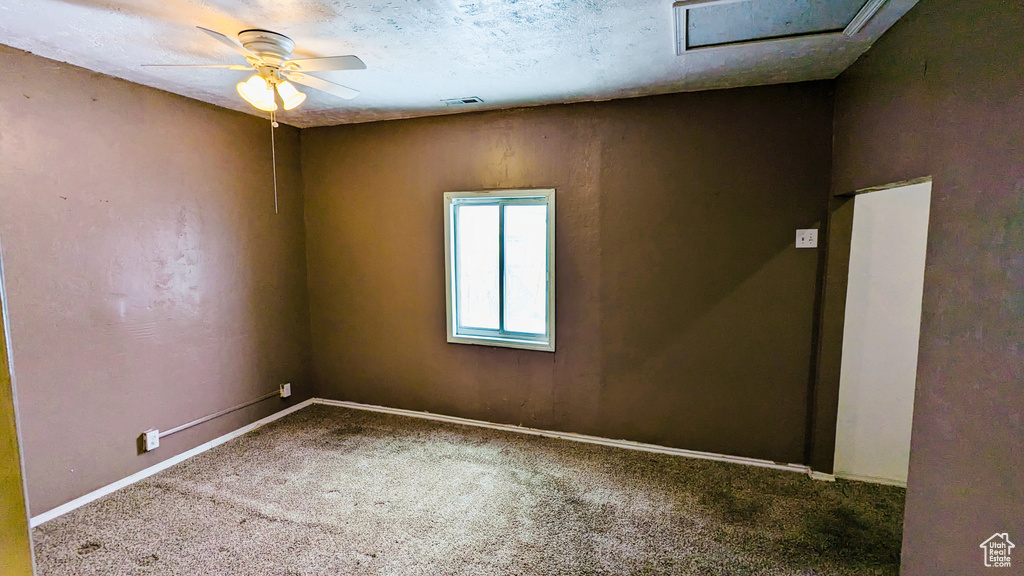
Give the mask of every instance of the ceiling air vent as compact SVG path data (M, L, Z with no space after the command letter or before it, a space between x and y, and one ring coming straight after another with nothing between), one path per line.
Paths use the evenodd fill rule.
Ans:
M674 3L677 56L695 50L790 39L800 37L831 37L854 36L888 0L681 0Z
M446 99L441 100L448 106L461 106L482 103L483 101L481 98L474 96L470 97Z

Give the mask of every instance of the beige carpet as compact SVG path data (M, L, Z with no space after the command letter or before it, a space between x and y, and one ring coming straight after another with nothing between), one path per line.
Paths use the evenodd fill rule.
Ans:
M723 575L898 574L904 490L853 482L819 483L799 474L603 447L338 408L311 406L33 530L38 566L41 575L472 575L719 574Z

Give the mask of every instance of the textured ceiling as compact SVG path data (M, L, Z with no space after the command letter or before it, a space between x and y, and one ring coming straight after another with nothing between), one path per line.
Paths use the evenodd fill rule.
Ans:
M233 36L244 28L266 28L292 37L298 57L356 54L367 64L368 70L316 73L324 78L362 91L354 100L343 100L309 89L307 102L295 110L278 114L281 121L300 127L328 125L550 103L588 101L664 93L832 78L845 69L918 0L890 0L855 38L807 37L675 54L672 0L133 0L2 0L0 7L0 43L47 57L232 109L260 114L239 98L233 86L248 76L247 72L212 69L152 69L139 66L148 63L244 63L241 57L194 27L200 25ZM441 99L479 96L485 103L448 108Z

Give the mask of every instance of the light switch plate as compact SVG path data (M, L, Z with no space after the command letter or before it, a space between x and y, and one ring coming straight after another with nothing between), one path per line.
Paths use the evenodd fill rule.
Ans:
M818 244L818 229L798 229L796 232L796 248L816 248Z

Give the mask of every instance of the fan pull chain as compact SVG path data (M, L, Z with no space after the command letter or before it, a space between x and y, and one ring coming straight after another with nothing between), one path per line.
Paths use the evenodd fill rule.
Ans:
M278 195L277 184L276 161L275 134L274 135L275 128L279 125L276 120L276 112L272 111L270 114L271 124L271 137L272 159L274 186L275 214L278 214Z

